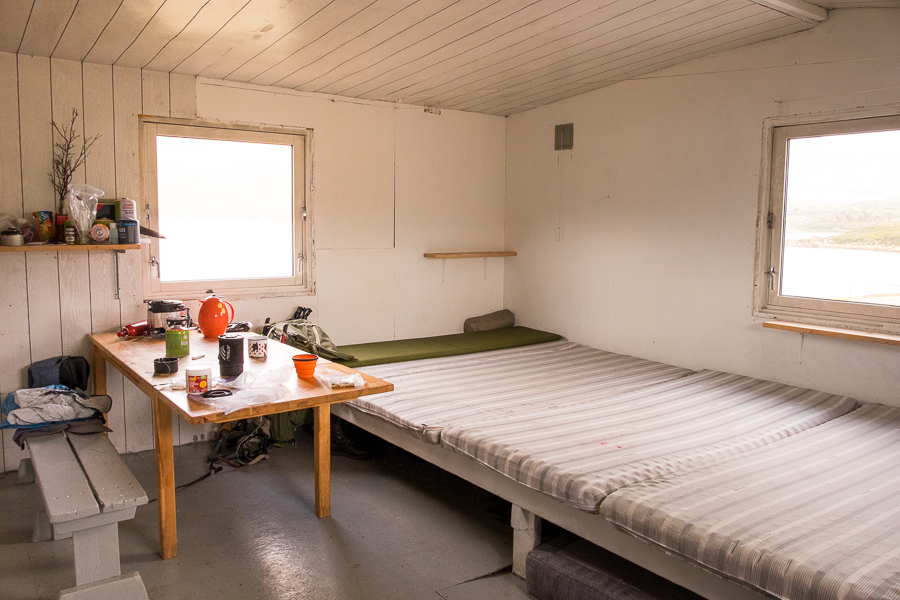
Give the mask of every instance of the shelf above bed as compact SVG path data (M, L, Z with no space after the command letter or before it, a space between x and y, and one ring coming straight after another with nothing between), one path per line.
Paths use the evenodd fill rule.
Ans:
M453 252L431 253L424 253L424 258L439 259L473 258L507 257L512 257L517 255L517 252L507 251L484 251L480 252Z

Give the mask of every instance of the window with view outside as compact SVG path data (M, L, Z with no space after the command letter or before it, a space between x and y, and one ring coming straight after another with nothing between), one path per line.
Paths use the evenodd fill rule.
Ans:
M786 158L781 287L780 294L785 296L892 306L900 306L900 131L877 131L872 132L789 139Z
M161 282L280 278L293 277L293 148L288 145L160 136L156 137L157 153L157 197L159 231L167 238L159 242L159 278Z

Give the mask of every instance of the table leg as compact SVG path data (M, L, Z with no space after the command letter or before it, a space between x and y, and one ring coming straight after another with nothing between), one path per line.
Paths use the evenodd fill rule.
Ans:
M107 395L107 390L106 365L106 360L104 356L100 351L97 346L93 346L92 354L92 358L94 378L94 395Z
M160 541L160 555L164 560L177 557L177 541L173 443L172 428L172 409L163 401L153 398L154 424L154 433L158 486L159 523Z
M315 471L315 512L318 518L330 516L331 501L330 478L330 405L322 405L313 407L314 417L314 449Z

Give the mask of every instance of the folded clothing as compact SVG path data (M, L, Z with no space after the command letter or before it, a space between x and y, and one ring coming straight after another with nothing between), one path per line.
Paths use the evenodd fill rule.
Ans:
M60 385L53 385L45 387L20 389L7 395L2 407L3 419L0 427L5 428L38 427L51 423L66 422L97 417L111 408L111 398L107 396L89 396Z

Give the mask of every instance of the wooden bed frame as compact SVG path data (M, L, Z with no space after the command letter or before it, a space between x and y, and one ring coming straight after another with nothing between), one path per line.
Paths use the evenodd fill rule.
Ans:
M770 595L753 590L664 551L615 528L600 515L593 515L566 505L542 493L527 487L467 457L440 446L420 441L393 424L355 409L347 404L332 405L332 413L401 448L514 504L512 522L514 530L513 557L514 572L524 578L525 555L540 542L540 519L545 519L583 538L710 600L755 600L772 599Z

